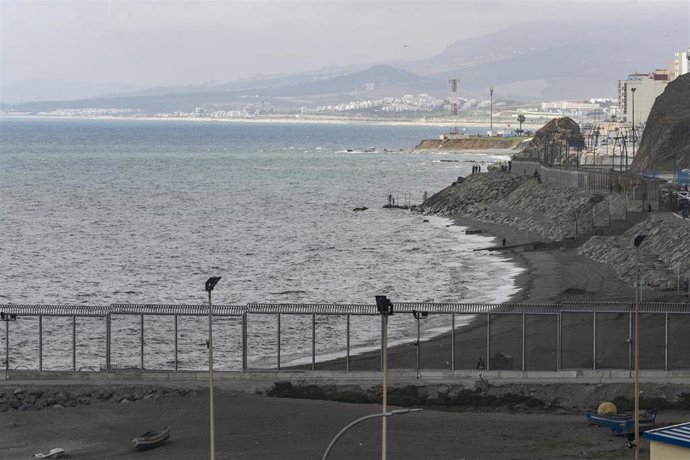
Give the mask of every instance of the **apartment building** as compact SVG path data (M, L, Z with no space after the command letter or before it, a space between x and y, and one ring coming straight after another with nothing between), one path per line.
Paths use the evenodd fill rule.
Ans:
M632 122L634 117L635 125L645 123L656 98L663 92L670 80L670 72L665 69L658 69L650 73L638 73L630 74L626 80L619 80L618 85L618 99L620 110L621 121L628 122ZM634 102L633 99L633 88L634 90Z

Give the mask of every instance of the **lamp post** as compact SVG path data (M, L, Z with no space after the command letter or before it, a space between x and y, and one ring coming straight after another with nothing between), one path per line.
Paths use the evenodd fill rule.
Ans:
M6 324L5 339L6 337L6 351L5 362L6 380L9 380L9 322L17 320L16 314L12 314L3 312L0 312L0 321L4 321Z
M213 353L212 330L212 310L211 293L217 283L222 277L210 277L205 284L205 289L208 293L209 310L208 319L208 339L207 344L209 359L209 385L210 431L210 459L215 460L215 435L214 412L214 395L213 372Z
M416 353L416 366L417 378L421 377L419 371L420 369L420 342L421 338L420 327L420 319L428 317L428 311L419 311L413 310L412 313L416 321L417 325L417 330Z
M494 92L493 86L490 86L490 136L493 136L493 124L492 120L493 112L493 90Z
M636 88L632 86L631 90L632 94L632 154L633 160L634 162L635 154L635 142L636 138L635 133L635 94ZM626 167L627 169L627 165L626 163Z
M393 315L393 303L385 296L375 296L378 310L382 318L382 371L383 375L382 398L382 433L381 456L382 460L387 460L387 416L385 415L387 412L387 334L388 316Z
M639 397L640 393L639 386L639 333L640 287L639 262L639 246L648 235L637 235L634 240L635 252L636 281L635 298L635 327L634 344L635 366L634 397L634 419L635 453L635 460L639 460Z

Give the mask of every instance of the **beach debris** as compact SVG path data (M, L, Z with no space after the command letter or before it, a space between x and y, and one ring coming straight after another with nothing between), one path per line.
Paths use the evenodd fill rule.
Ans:
M35 459L36 458L45 459L51 459L62 458L65 452L64 449L60 448L52 448L47 454L39 453L34 454Z

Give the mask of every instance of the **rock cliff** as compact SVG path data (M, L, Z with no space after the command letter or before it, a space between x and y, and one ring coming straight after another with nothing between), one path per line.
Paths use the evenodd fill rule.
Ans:
M638 151L632 163L631 168L633 172L650 171L672 171L674 167L674 157L676 162L676 170L690 168L690 74L685 74L668 84L664 92L657 97L648 118Z
M581 134L579 125L569 117L562 117L553 119L537 131L531 141L523 148L521 152L515 155L515 158L527 158L542 159L545 163L554 164L573 162L577 161L574 155L569 157L564 154L566 148L575 150L584 148L584 142Z

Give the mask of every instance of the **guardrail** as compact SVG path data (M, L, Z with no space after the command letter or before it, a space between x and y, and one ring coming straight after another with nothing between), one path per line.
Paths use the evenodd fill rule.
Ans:
M607 369L631 369L634 304L631 300L618 302L575 302L555 304L394 303L394 314L390 321L392 345L402 345L397 368L417 369L513 369L518 370ZM205 366L208 305L115 304L108 306L58 305L9 305L0 305L6 325L0 336L5 342L4 365L7 377L16 369L91 371L134 368L138 369L193 370ZM354 367L368 366L371 371L379 366L375 355L353 361L353 353L381 352L383 332L377 305L357 304L274 304L251 303L244 305L214 305L214 352L218 357L218 370L282 369L287 365L293 367L350 370ZM641 318L643 367L667 370L690 369L690 336L686 333L690 320L690 304L642 302L640 306Z

